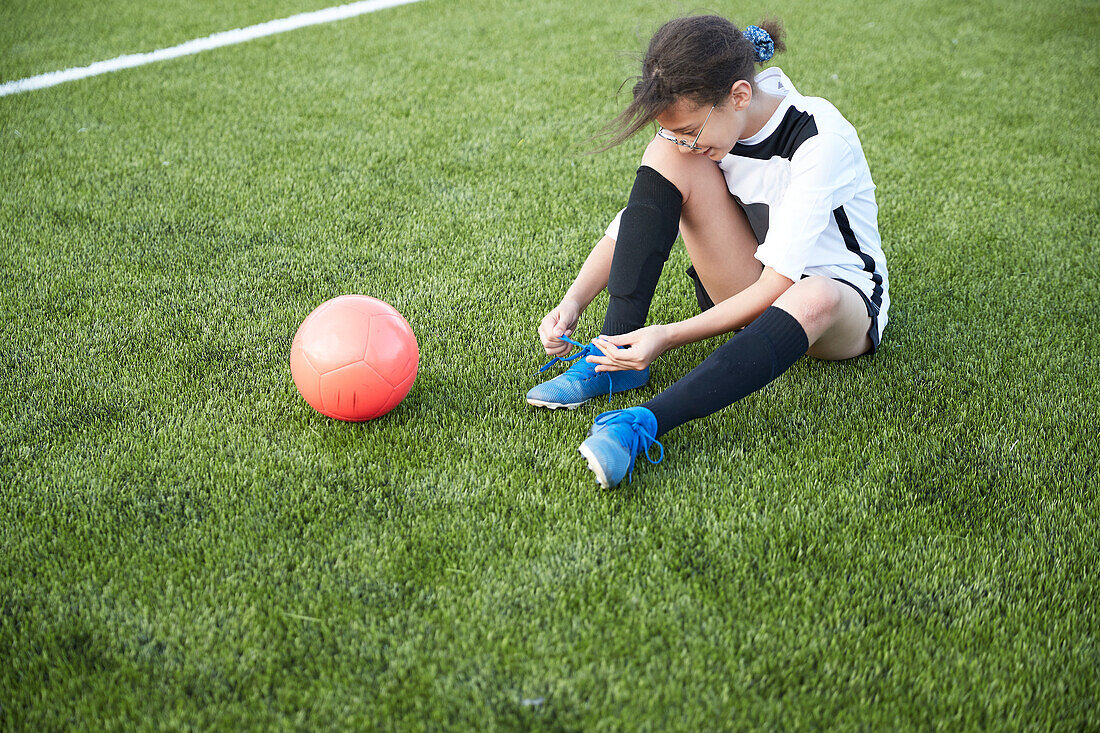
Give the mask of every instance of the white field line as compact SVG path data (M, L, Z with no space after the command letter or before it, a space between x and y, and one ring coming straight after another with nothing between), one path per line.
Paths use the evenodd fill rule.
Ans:
M66 82L187 55L289 31L308 26L333 22L392 7L413 3L420 0L364 0L347 4L295 15L247 27L216 33L204 38L195 39L179 45L150 52L126 55L80 67L76 67L48 73L0 84L0 96L49 87Z

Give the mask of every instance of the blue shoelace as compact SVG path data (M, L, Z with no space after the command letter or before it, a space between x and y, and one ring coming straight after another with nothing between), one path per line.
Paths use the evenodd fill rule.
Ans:
M638 421L629 420L633 436L631 443L628 447L631 453L631 457L628 472L629 480L632 481L632 473L637 455L641 452L652 465L656 465L663 461L664 455L663 445L657 440L655 435L648 432ZM628 410L615 410L600 414L594 421L594 425L604 425L616 420L619 416ZM654 442L660 449L659 459L653 461L648 452ZM638 449L644 446L643 450Z
M563 335L558 338L582 349L580 352L568 357L554 357L546 364L539 369L537 373L542 373L558 362L570 362L581 357L597 351L594 347L586 346L566 336ZM611 372L604 372L608 379L608 396L610 397L613 393L613 388Z

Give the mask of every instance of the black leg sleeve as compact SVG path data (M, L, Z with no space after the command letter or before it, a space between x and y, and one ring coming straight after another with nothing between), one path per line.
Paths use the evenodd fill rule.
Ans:
M627 205L622 215L608 282L609 304L602 331L602 335L617 335L635 330L644 326L659 277L677 236L683 197L677 187L649 166L640 166Z
M747 327L717 349L695 369L644 405L657 417L659 436L688 421L709 415L762 388L783 373L808 350L808 339L804 330L795 318L782 309L772 306Z

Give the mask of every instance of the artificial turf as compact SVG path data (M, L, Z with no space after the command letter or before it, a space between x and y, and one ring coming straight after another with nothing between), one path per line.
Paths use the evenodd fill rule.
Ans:
M1098 317L1100 292L1097 2L784 2L712 8L747 23L772 10L787 22L790 52L775 59L804 94L828 97L858 127L876 183L894 306L879 354L842 364L804 359L760 394L667 436L662 465L639 464L631 484L600 492L575 449L606 399L567 413L531 410L522 400L543 360L535 332L626 195L644 139L592 156L593 134L622 107L644 41L676 8L644 3L428 1L0 100L0 727L7 729L738 729L753 727L1096 729L1100 727ZM387 299L409 319L421 343L420 377L402 406L376 422L349 425L318 416L296 394L286 361L297 324L322 300L353 291ZM324 2L133 4L9 4L0 9L0 81L142 50L322 6ZM669 262L651 316L661 322L696 312L682 247ZM715 339L664 355L648 387L611 399L612 408L636 404L682 376L719 342ZM579 337L596 335L605 297L583 317Z

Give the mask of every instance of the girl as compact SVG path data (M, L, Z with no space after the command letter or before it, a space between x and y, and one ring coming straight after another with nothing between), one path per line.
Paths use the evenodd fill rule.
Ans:
M628 202L593 249L560 304L544 317L538 331L551 362L574 361L567 371L529 391L527 401L536 406L575 408L592 397L640 387L648 381L650 363L668 349L721 334L739 331L686 376L643 405L600 414L579 449L602 487L616 486L632 469L639 453L658 464L665 454L657 438L680 425L720 410L774 380L804 354L838 361L875 352L887 321L889 301L887 273L878 230L874 187L856 130L826 99L802 96L779 67L756 73L756 65L785 49L781 24L773 20L741 31L723 17L703 16L670 20L652 38L629 107L615 120L620 129L612 144L618 144L654 121L659 127L643 155ZM656 283L679 231L683 237L702 314L674 324L645 326ZM601 335L573 357L561 358L576 342L569 338L583 310L605 286L610 297ZM648 452L654 441L661 450L657 461Z

